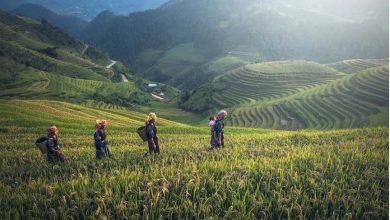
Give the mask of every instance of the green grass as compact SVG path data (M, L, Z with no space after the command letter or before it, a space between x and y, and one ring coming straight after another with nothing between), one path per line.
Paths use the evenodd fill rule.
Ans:
M162 154L144 157L147 148L135 132L135 128L142 125L146 115L121 109L103 109L60 102L46 101L0 101L0 147L3 151L0 161L0 219L37 219L86 218L121 219L125 218L144 219L271 219L281 218L304 219L324 218L339 219L349 218L356 219L387 219L389 202L388 128L378 128L346 130L288 132L242 128L226 127L226 148L212 151L208 150L209 129L188 126L159 118L158 125ZM54 124L59 127L59 142L66 157L70 160L69 164L60 165L48 164L33 143L37 137L45 133L47 127ZM107 131L109 142L115 158L96 161L94 157L93 134L95 119L109 119Z
M148 112L158 112L160 116L166 119L179 122L193 125L198 124L203 118L202 114L198 114L183 110L178 108L175 99L168 103L164 102L156 101L152 101L147 105L139 106L138 111L147 113Z

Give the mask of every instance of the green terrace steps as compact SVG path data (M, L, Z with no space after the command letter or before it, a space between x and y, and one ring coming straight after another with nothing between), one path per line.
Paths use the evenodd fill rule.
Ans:
M383 122L387 122L388 118L385 108L388 108L388 94L389 90L388 83L389 74L388 65L383 67L371 68L361 72L355 73L327 84L292 95L279 102L248 107L239 107L234 110L231 117L228 120L228 124L232 126L243 126L293 130L306 128L317 129L351 128L375 125L370 122L372 115L383 115Z
M361 71L370 68L388 65L389 61L388 59L355 59L353 60L347 60L330 64L328 64L328 66L338 70L345 73L353 73Z
M343 75L333 70L314 63L301 61L292 61L288 62L275 62L262 64L251 65L234 70L217 78L213 83L215 85L214 90L213 99L220 103L222 107L230 107L257 100L271 100L282 97L312 88L316 86L321 85L341 77ZM272 68L279 68L278 71L283 71L283 65L288 66L284 68L292 68L294 71L302 69L302 72L294 72L290 71L282 72L278 72ZM271 72L260 72L264 70L263 69ZM307 65L306 69L300 66L304 66Z

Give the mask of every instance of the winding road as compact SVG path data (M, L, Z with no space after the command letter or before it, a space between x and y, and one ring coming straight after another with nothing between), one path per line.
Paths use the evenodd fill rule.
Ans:
M109 69L117 63L117 61L111 60L111 63L105 67L107 68L105 69ZM166 100L162 97L156 95L152 93L151 92L152 97L153 97L161 101L162 101ZM122 81L124 82L128 82L129 80L127 78L124 74L121 74Z
M84 44L84 46L81 52L82 57L83 56L88 48L89 48L89 45L88 44Z
M124 74L121 74L122 80L124 82L128 82L129 81Z
M105 67L107 68L105 69L109 69L117 63L117 61L111 60L111 63Z
M152 97L153 97L161 101L162 101L166 100L162 97L156 95L152 93L151 92Z

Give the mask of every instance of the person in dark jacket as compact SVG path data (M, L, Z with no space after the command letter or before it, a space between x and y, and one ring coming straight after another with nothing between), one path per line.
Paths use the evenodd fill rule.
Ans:
M66 159L62 153L58 143L58 129L56 126L52 126L48 128L48 135L46 144L47 150L48 162L52 163L55 162L66 162Z
M216 139L216 143L217 143L216 147L224 147L224 125L223 121L227 116L227 112L224 110L222 110L218 113L217 118L217 119L215 123L214 132L214 136Z
M107 121L105 120L101 120L96 122L96 130L94 134L95 145L96 151L96 158L99 159L100 159L106 156L110 156L111 157L112 155L107 145L106 135L105 130L106 125L107 127Z
M149 153L149 154L156 153L160 153L159 144L158 140L156 123L157 121L157 117L155 113L150 113L147 118L146 121L146 132L148 141Z
M209 118L210 134L211 134L210 139L210 144L212 148L216 147L217 144L216 139L214 135L214 131L216 122L216 117L212 116Z

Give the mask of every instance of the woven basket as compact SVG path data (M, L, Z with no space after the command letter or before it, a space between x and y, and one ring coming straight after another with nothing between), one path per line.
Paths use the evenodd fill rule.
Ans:
M137 132L140 137L143 141L147 141L146 126L141 126L143 127L139 127L137 130Z
M41 137L37 139L35 143L37 147L38 147L42 154L46 154L47 152L47 148L46 146L47 142L47 138L45 137Z

